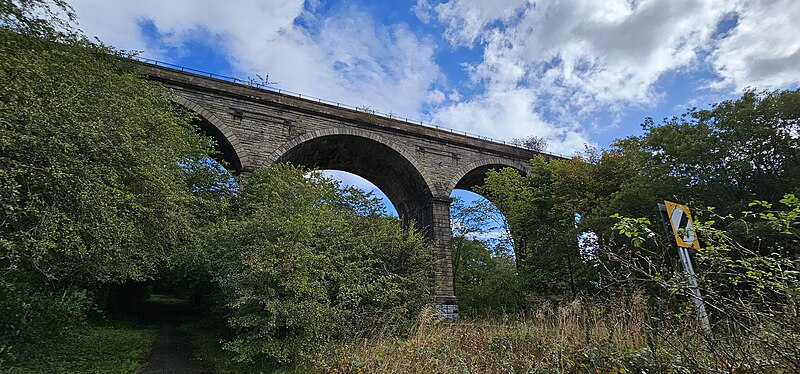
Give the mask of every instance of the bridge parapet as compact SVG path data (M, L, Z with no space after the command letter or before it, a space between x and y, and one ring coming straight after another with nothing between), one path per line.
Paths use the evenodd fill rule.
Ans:
M264 85L248 85L241 79L205 72L203 76L191 72L196 70L175 66L169 67L160 61L158 65L141 61L141 70L148 78L170 85L183 83L193 87L203 87L241 95L254 100L264 100L280 105L285 105L292 108L309 110L315 113L323 113L353 121L358 121L401 131L413 132L423 136L431 136L444 141L449 141L478 148L529 159L534 155L543 155L546 159L559 158L566 158L567 156L553 153L533 151L503 141L428 124L421 121L417 121L385 115L370 110L366 111L353 106L333 102L283 90L276 90Z

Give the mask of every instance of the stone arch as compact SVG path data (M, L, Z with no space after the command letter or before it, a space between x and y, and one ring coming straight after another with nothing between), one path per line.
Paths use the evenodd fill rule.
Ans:
M447 187L448 197L456 189L462 189L476 193L493 204L499 213L505 218L505 213L497 206L495 201L484 195L473 191L473 187L483 185L487 172L492 169L500 169L505 167L509 167L518 171L524 175L529 171L529 167L528 163L516 160L510 160L497 157L487 157L468 164L458 170ZM524 244L518 241L513 232L509 232L512 242L517 266L519 266L518 249L524 248Z
M252 164L246 151L239 140L231 129L220 119L212 112L204 108L195 102L183 97L178 97L177 103L196 113L204 120L210 124L215 129L219 136L214 136L218 142L225 142L228 144L218 144L219 147L230 152L231 160L226 160L231 164L230 166L236 173L246 170L252 170Z
M430 178L426 171L413 156L397 143L380 135L358 129L322 129L301 134L282 145L270 157L269 163L286 162L312 167L350 172L368 180L380 189L390 200L405 223L415 220L421 226L428 226L431 219L429 210L433 195L431 189Z
M325 136L342 135L348 135L366 138L385 145L401 155L409 162L413 165L416 170L420 173L428 186L432 186L431 181L433 180L429 175L424 167L418 162L414 156L406 151L405 147L391 140L372 132L355 129L344 128L342 129L332 129L316 130L302 134L290 140L273 152L270 160L270 164L277 162L287 151L303 143L313 139Z
M445 196L449 196L456 189L460 189L471 190L472 187L481 185L489 169L497 169L505 167L510 167L519 171L524 174L527 172L527 164L498 157L488 157L473 162L466 165L457 170L447 187L443 192Z

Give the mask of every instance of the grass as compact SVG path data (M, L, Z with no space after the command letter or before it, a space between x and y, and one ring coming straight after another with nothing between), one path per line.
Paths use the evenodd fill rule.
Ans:
M175 295L167 294L154 293L150 293L147 298L146 302L159 304L170 305L183 305L188 304L189 298Z
M655 317L643 298L634 295L617 301L593 303L576 300L560 307L546 302L524 314L501 317L465 319L452 323L437 321L431 309L423 313L416 328L407 336L372 336L359 340L322 344L318 349L297 360L295 366L272 369L234 362L232 353L222 350L222 341L226 340L223 325L200 321L182 327L197 344L199 357L215 365L219 373L256 373L261 372L300 373L633 373L790 373L790 362L767 352L757 352L763 343L748 340L745 333L733 331L726 333L722 325L717 325L718 338L712 348L695 325L692 309L669 316L663 311Z
M277 372L308 373L480 373L587 372L620 373L659 369L650 367L663 360L648 347L643 314L637 313L642 308L620 305L618 313L608 314L606 310L576 301L564 307L544 306L530 315L517 315L512 317L489 319L468 319L452 323L437 321L431 309L422 314L419 324L408 337L380 336L352 342L327 344L299 360L294 367L273 369ZM233 354L222 349L223 329L206 321L199 321L184 325L182 329L192 337L203 360L214 364L219 373L252 373L265 371L254 366L233 362Z
M40 348L39 352L29 355L27 359L10 367L0 368L0 373L86 373L133 374L138 372L143 358L150 349L157 331L149 327L143 327L127 320L109 320L101 322L88 323L82 330L69 332L58 342L50 346Z
M451 324L435 322L431 315L423 316L419 325L411 335L405 338L391 337L374 338L352 343L329 346L309 357L298 368L298 372L334 373L499 373L582 372L620 373L656 369L650 367L655 355L648 346L641 314L622 312L615 316L610 316L597 309L574 302L564 307L543 307L530 315L491 319L464 320Z

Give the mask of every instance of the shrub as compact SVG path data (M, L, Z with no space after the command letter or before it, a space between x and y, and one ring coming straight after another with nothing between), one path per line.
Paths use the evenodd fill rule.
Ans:
M41 349L63 335L69 328L82 321L87 311L92 307L92 303L85 291L72 290L68 288L60 289L26 281L22 279L10 279L6 277L0 277L0 368L6 362L13 362L26 359L31 354Z
M216 299L236 337L226 343L226 348L236 353L239 361L256 361L265 364L290 362L299 355L311 351L325 341L371 334L388 326L404 327L431 300L433 263L432 251L416 231L403 229L398 220L380 215L381 207L374 197L352 188L341 189L338 183L324 178L321 174L286 165L280 165L254 173L231 203L226 219L212 226L208 234L208 264L217 292Z
M694 320L687 297L683 297L688 287L687 279L680 267L675 264L677 255L665 256L674 252L649 226L649 220L615 216L619 220L614 229L624 235L616 252L604 254L617 265L606 279L648 289L651 295L660 295L663 312L655 314L651 325L653 332L677 347L684 347L683 358L699 367L706 366L722 367L727 371L741 371L756 372L788 370L794 372L800 370L800 349L797 344L800 334L800 316L797 309L797 302L800 295L800 274L797 264L798 229L800 225L800 203L794 195L788 194L781 201L784 209L778 209L763 200L749 204L760 212L744 212L738 219L731 215L721 216L714 214L713 208L696 212L699 219L696 225L702 248L693 254L697 262L697 278L713 331L710 336L695 328L677 330L672 319ZM702 350L688 349L692 341L703 341ZM738 230L737 237L746 239L744 243L759 243L758 247L749 247L732 235ZM760 227L750 232L749 227Z
M52 19L61 13L72 14L64 1L25 0L21 1L0 0L0 314L0 344L7 347L33 340L44 344L45 338L80 319L87 302L84 290L111 283L149 279L158 269L175 260L194 238L196 198L186 184L186 172L178 161L203 159L212 143L198 135L187 111L179 111L160 88L142 78L120 52L84 39L65 22ZM9 351L2 349L0 359Z

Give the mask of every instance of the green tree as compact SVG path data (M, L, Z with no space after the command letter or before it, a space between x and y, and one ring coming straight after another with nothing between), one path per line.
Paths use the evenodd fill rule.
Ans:
M481 193L495 203L507 219L514 239L516 260L520 276L524 279L525 289L539 295L562 295L568 293L574 295L587 288L591 278L591 266L580 253L578 247L578 229L576 225L576 215L588 202L585 191L591 190L591 176L584 175L583 167L589 165L578 160L546 162L541 156L531 160L531 170L525 177L510 168L488 172L485 185L478 189Z
M18 342L42 340L79 319L89 302L87 291L108 283L149 279L158 268L180 256L193 240L197 220L191 209L198 198L188 186L182 162L206 158L211 141L197 135L188 112L177 108L161 88L144 80L119 52L86 40L55 16L61 11L72 14L64 1L0 1L0 187L0 342L0 354L7 356L24 353Z
M506 220L492 203L485 199L480 199L469 203L457 198L452 202L450 210L451 214L452 237L451 241L453 264L453 272L455 293L459 300L460 311L466 315L485 315L517 311L523 304L523 295L512 250L511 240Z
M526 138L515 138L510 141L511 144L516 146L525 148L533 151L540 152L544 152L547 147L547 142L544 138L536 136L530 136Z
M404 330L430 300L434 263L431 249L417 232L404 230L398 220L380 214L383 208L375 197L352 188L340 189L339 184L318 173L284 164L255 172L231 203L224 219L209 228L207 246L208 270L217 293L216 299L235 337L225 345L243 361L255 361L264 366L295 360L329 340L364 336L383 331Z
M455 280L456 285L455 289L459 302L460 310L464 315L479 316L485 316L503 313L512 313L518 311L524 304L524 295L514 259L505 247L499 245L493 248L488 248L486 242L476 239L463 239L461 244L460 269Z
M488 245L495 245L503 248L512 246L508 225L504 218L494 205L486 199L481 199L468 203L461 199L454 198L450 207L450 216L452 232L451 242L453 265L453 276L456 283L464 267L465 262L469 256L467 246L470 241L481 240Z
M610 149L601 151L589 149L570 159L545 162L543 158L534 158L530 172L525 177L510 169L490 172L480 192L498 206L508 220L515 244L516 260L520 272L527 280L526 289L547 293L562 293L568 284L572 293L589 287L596 278L586 253L578 251L576 237L588 232L597 238L596 248L602 253L613 251L612 234L613 214L647 218L654 223L660 220L655 204L664 200L678 201L700 207L717 206L721 214L743 211L753 199L776 201L786 192L796 192L800 183L800 90L765 92L747 90L741 98L716 104L706 110L691 109L682 116L665 119L659 126L650 118L643 123L644 134L615 141ZM760 222L731 232L744 233L736 239L753 248L760 241L777 243L782 240ZM795 258L799 252L797 246L781 246L785 256ZM581 220L576 224L576 213Z
M652 204L667 199L703 206L715 206L724 214L744 211L752 200L778 201L786 192L796 192L800 182L800 109L800 90L763 92L748 90L738 99L721 102L705 110L692 109L678 117L666 118L660 125L648 117L642 125L645 134L615 141L611 148L589 162L597 164L598 196L605 199L604 210L596 215L607 217L614 213L640 217L658 218Z
M106 48L78 42L67 44L36 40L9 30L2 30L2 90L0 149L3 208L2 232L6 258L14 269L35 269L46 280L58 280L67 277L74 281L105 282L145 278L151 273L153 263L179 248L191 231L192 219L186 208L193 198L186 184L179 160L204 158L210 142L198 136L186 112L176 111L170 100L136 74L133 67L121 61Z

